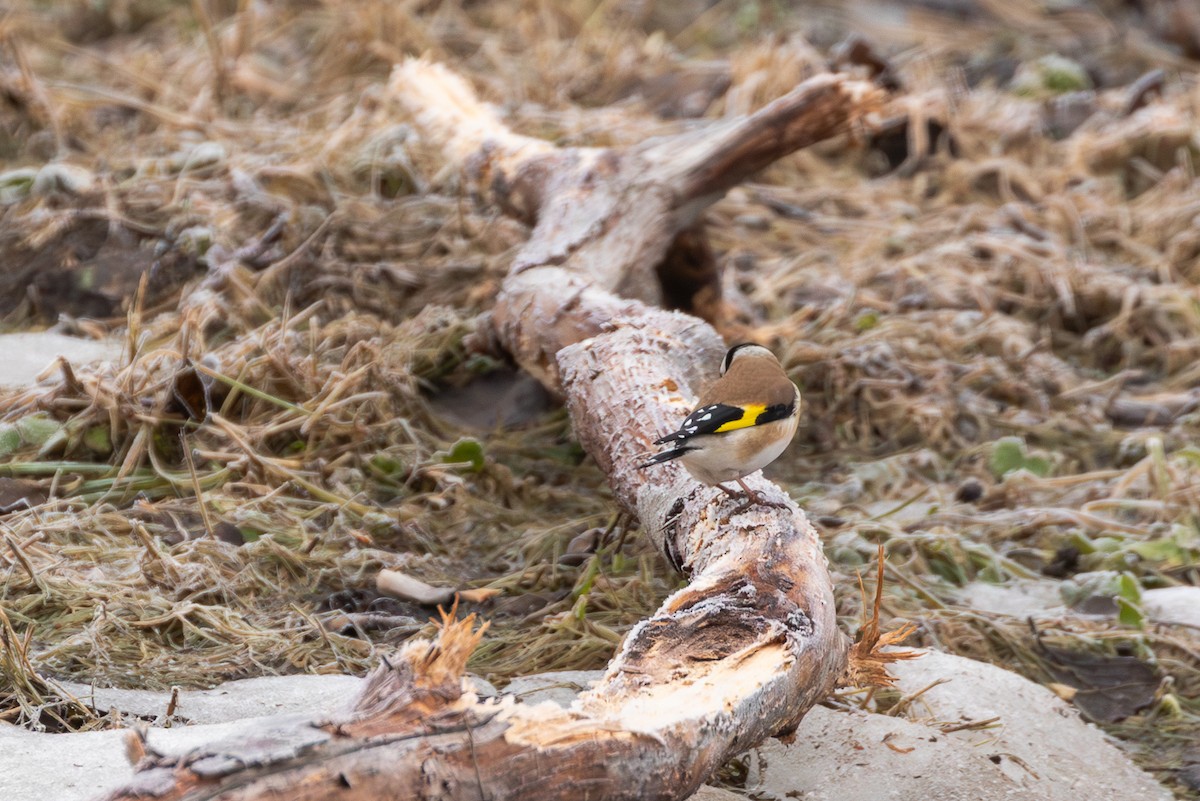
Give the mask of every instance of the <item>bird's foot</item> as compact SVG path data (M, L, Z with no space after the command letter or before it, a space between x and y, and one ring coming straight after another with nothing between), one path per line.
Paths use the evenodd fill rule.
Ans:
M739 514L756 505L774 508L785 509L789 507L788 503L768 499L760 493L752 490L747 490L744 501L734 510L734 514Z
M727 488L721 484L716 484L732 498L742 498L743 502L731 513L735 515L743 512L755 505L784 509L789 508L789 503L770 500L760 493L749 488L738 478L737 482L744 492L739 494Z

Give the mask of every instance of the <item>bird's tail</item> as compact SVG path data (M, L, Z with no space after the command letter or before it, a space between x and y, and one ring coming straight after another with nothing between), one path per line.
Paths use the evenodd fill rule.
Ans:
M636 466L636 469L644 469L651 466L667 462L680 457L684 455L695 448L680 447L666 450L656 454L647 461Z

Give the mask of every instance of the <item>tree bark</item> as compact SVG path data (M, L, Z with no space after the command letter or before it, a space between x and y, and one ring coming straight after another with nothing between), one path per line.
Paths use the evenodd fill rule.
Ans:
M463 689L462 670L479 635L472 620L447 621L436 643L412 642L369 677L354 710L336 721L293 721L248 743L223 744L177 759L146 755L135 784L110 798L333 799L637 799L679 799L688 796L726 760L770 736L790 733L810 707L828 694L847 667L848 639L837 629L830 581L816 531L780 488L755 475L749 485L787 508L753 507L739 514L721 491L695 483L673 462L648 472L634 469L655 438L681 420L721 360L725 345L712 325L689 314L657 308L665 299L719 322L720 280L700 222L701 210L746 176L795 149L845 131L880 102L871 86L834 75L818 76L754 115L624 150L555 147L510 132L458 77L437 66L413 60L395 70L391 91L426 138L440 144L448 161L463 166L493 201L534 226L528 243L516 257L491 317L495 339L525 368L566 399L578 438L609 476L615 497L692 582L631 631L600 683L567 709L477 697Z

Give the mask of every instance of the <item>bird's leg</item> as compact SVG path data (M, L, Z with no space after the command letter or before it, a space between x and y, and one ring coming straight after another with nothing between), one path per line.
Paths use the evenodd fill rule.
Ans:
M781 502L768 500L764 496L748 487L739 477L736 481L743 490L745 494L745 501L735 510L734 514L741 513L754 504L775 508L788 508L788 504ZM726 490L729 494L734 495L731 491Z
M722 483L717 483L715 486L725 492L729 497L734 498L739 498L744 497L726 487Z

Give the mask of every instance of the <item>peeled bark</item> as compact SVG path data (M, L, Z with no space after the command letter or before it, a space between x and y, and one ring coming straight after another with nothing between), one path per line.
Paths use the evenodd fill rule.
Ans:
M720 361L725 345L711 325L691 315L654 307L681 292L662 277L678 259L708 253L699 219L702 209L750 173L799 147L844 131L879 101L870 86L831 75L816 77L751 117L622 150L562 149L509 132L458 78L441 68L413 61L396 69L391 90L426 138L442 144L447 160L466 166L497 204L535 225L527 245L517 256L493 312L494 336L525 368L566 399L579 440L609 476L615 497L692 582L631 631L599 684L566 709L476 697L462 688L461 671L478 636L470 620L447 623L436 643L412 642L370 677L355 710L337 721L294 722L246 743L208 749L178 760L147 756L136 786L111 797L266 799L277 793L296 799L680 799L692 793L721 763L770 736L789 733L811 706L829 693L846 668L848 641L836 626L831 586L820 544L812 525L779 488L757 475L748 483L786 508L753 507L743 512L718 489L699 486L672 462L647 472L634 469L656 437L681 420ZM695 270L712 309L721 284L713 265Z

